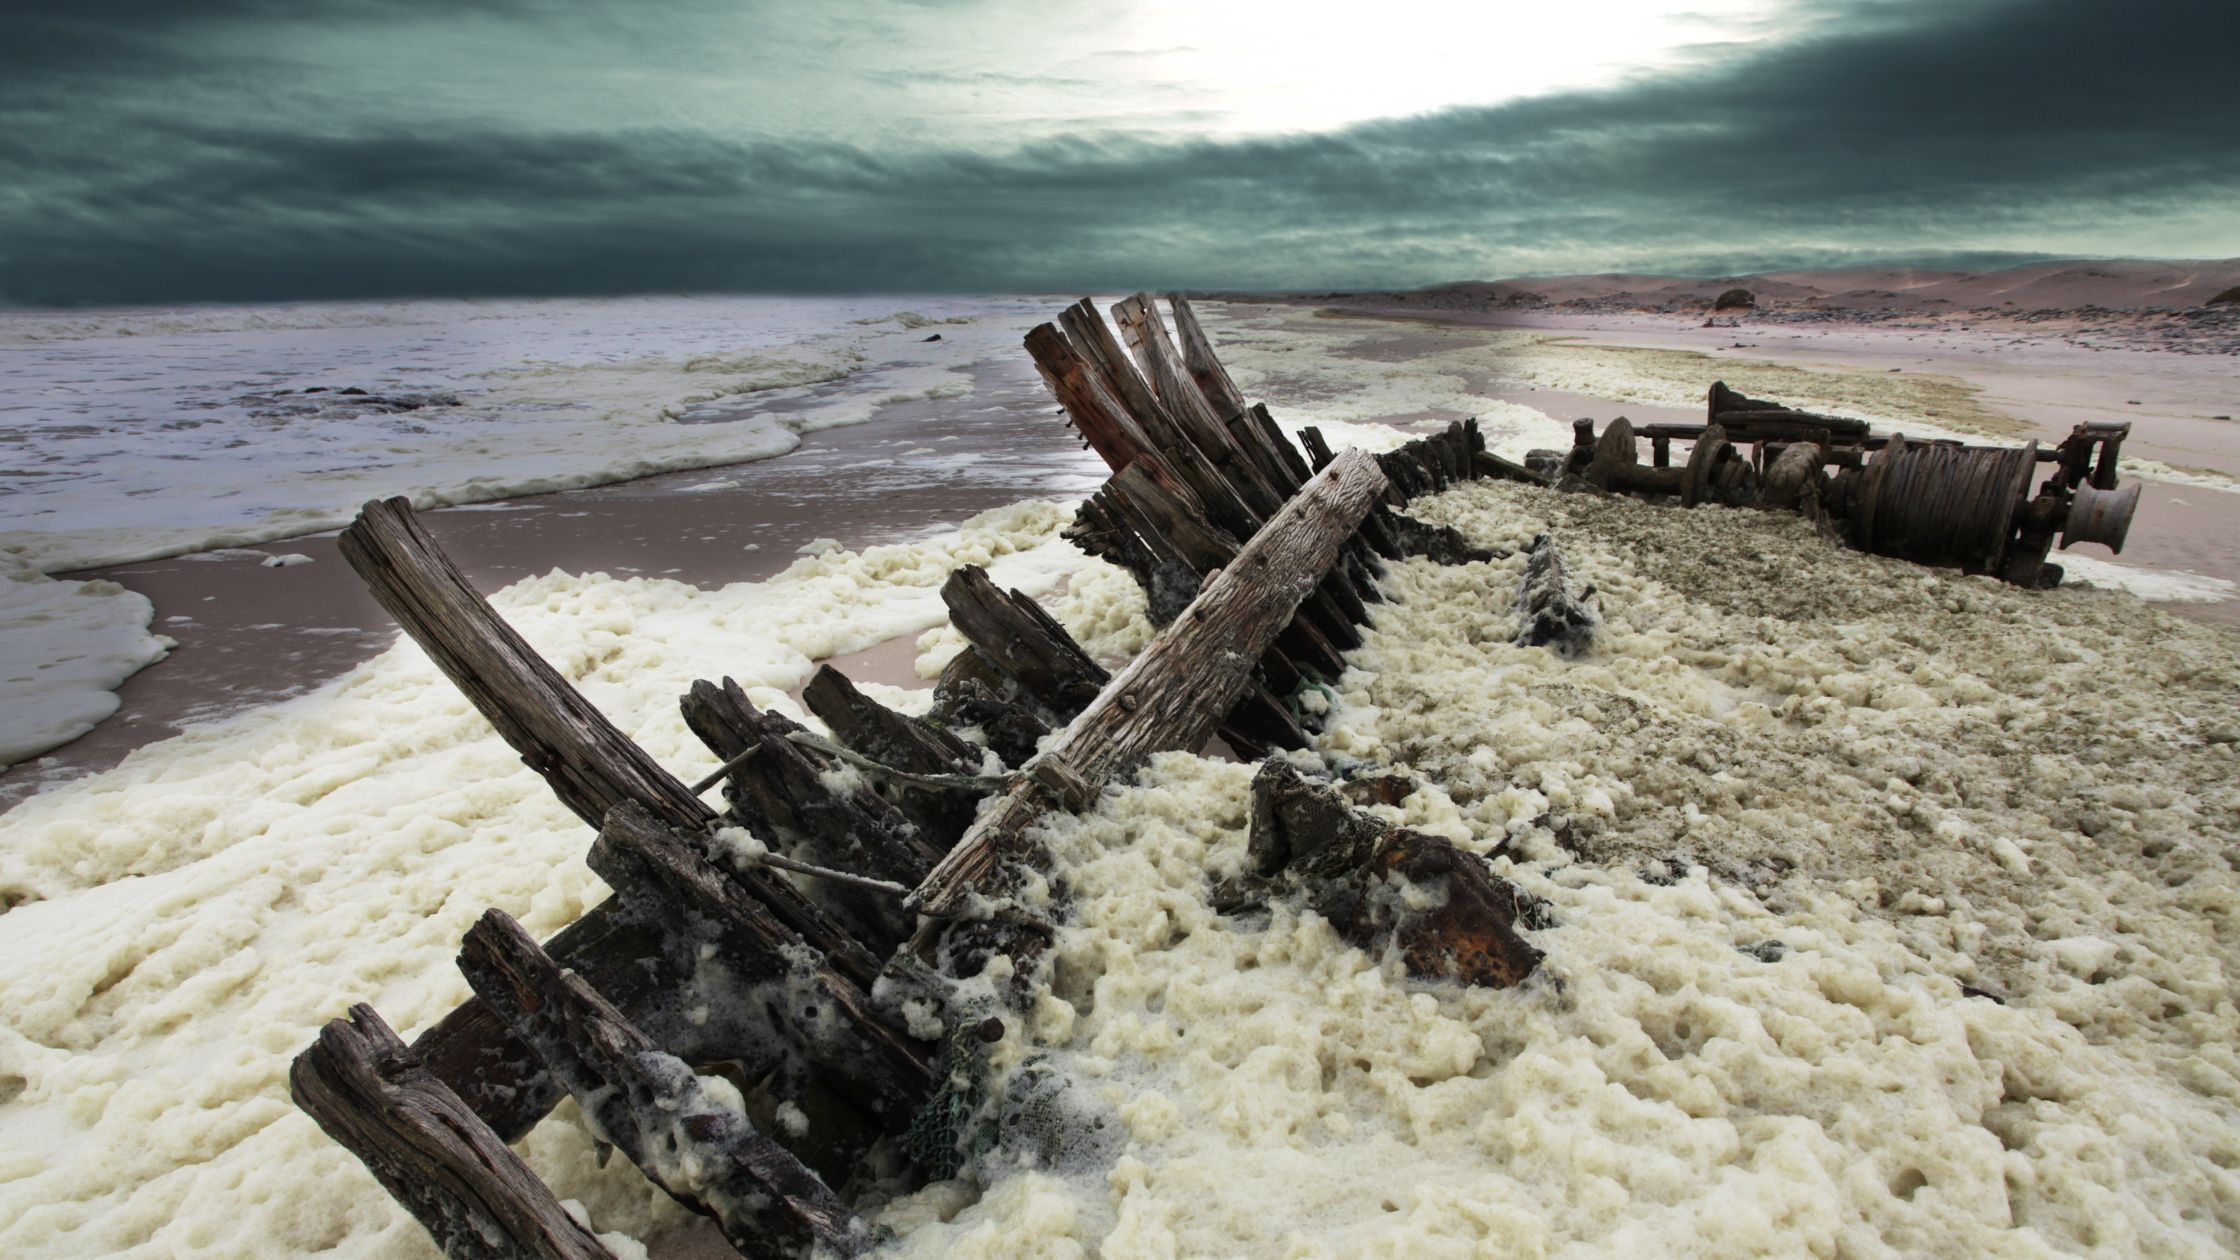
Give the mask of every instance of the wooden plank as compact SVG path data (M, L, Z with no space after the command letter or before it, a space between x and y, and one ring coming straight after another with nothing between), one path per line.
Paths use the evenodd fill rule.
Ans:
M1264 519L1280 505L1284 496L1266 481L1229 434L1222 421L1189 376L1149 295L1138 293L1114 305L1113 312L1161 402L1192 443L1209 460L1254 514Z
M1113 311L1166 410L1255 515L1264 519L1294 492L1277 453L1260 441L1248 413L1225 418L1188 372L1149 294L1139 293L1115 305ZM1357 641L1350 628L1366 619L1369 597L1361 592L1350 569L1339 565L1325 575L1321 598L1337 606L1340 618L1322 626L1324 633L1350 647ZM1232 426L1253 440L1243 442ZM1239 529L1240 536L1248 536L1252 529Z
M861 1255L875 1242L870 1227L786 1148L758 1131L742 1112L712 1096L687 1064L662 1050L577 976L560 966L503 911L491 910L468 932L459 966L486 1002L503 1015L514 1034L533 1046L577 1100L597 1132L678 1202L716 1220L729 1243L747 1257L779 1260L814 1246L837 1256Z
M1247 410L1246 399L1220 361L1188 301L1178 293L1169 293L1168 299L1186 368L1205 398L1214 406L1216 413L1226 419Z
M1113 479L1114 488L1122 492L1129 507L1144 514L1146 524L1171 540L1187 563L1201 575L1224 568L1233 560L1240 547L1233 539L1196 519L1183 502L1173 497L1158 475L1156 456L1132 464ZM1311 609L1319 591L1302 602L1301 611L1279 632L1273 648L1291 663L1316 670L1327 678L1335 678L1344 668L1342 648L1323 633L1319 626L1338 617L1335 608Z
M928 914L954 914L995 875L1002 862L1025 856L1024 832L1058 798L1069 808L1080 808L1102 787L1158 750L1200 747L1246 687L1250 669L1331 564L1387 483L1372 458L1357 451L1340 456L1282 509L1205 587L1183 616L1159 635L1038 758L1023 781L984 811L973 829L916 890L911 901Z
M1081 507L1074 527L1065 534L1088 552L1130 569L1146 596L1148 618L1154 626L1166 626L1194 599L1200 584L1200 572L1185 561L1175 545L1159 532L1154 522L1116 484L1116 479L1109 479Z
M356 521L340 535L339 549L376 598L531 767L547 778L558 798L593 828L618 801L635 800L683 825L711 817L712 811L602 715L504 621L427 534L405 498L365 503Z
M1184 439L1177 423L1121 345L1113 331L1089 300L1084 298L1062 312L1059 321L1075 349L1097 374L1108 390L1124 405L1155 448L1165 449Z
M1110 466L1117 467L1156 447L1089 362L1054 324L1045 323L1032 329L1023 340L1031 359L1079 434Z
M1394 537L1389 524L1390 514L1385 504L1381 503L1371 511L1364 521L1360 536L1382 560L1400 559L1406 553ZM1310 468L1318 473L1334 459L1334 454L1318 428L1308 426L1301 430L1300 437ZM1398 495L1389 485L1386 492L1386 503L1392 502Z
M562 1208L554 1194L475 1112L417 1060L371 1006L360 1004L324 1028L315 1043L295 1059L289 1075L291 1097L333 1139L357 1156L387 1191L417 1219L451 1260L615 1260L612 1252Z
M1221 361L1189 301L1178 294L1167 294L1167 305L1174 313L1174 331L1183 348L1183 363L1211 410L1225 419L1237 444L1257 456L1269 483L1290 499L1315 473L1264 404L1249 404ZM1375 585L1375 558L1378 554L1378 526L1372 520L1364 525L1364 536L1348 541L1348 572L1355 601L1380 604L1384 598Z
M1264 441L1279 457L1287 471L1291 488L1294 492L1310 478L1314 470L1309 466L1298 448L1289 440L1264 404L1254 404L1249 412Z

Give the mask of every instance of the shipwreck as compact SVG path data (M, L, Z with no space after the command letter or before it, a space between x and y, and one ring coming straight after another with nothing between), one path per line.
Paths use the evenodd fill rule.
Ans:
M941 592L967 648L945 668L924 719L884 708L827 665L802 693L829 738L756 705L729 679L697 682L679 704L722 768L688 785L625 736L503 621L452 564L403 499L367 504L341 545L378 600L593 833L588 859L614 896L542 943L494 909L464 939L459 963L477 996L408 1044L365 1004L329 1024L291 1072L293 1097L456 1257L601 1257L613 1254L507 1146L571 1095L597 1137L750 1256L865 1253L881 1240L852 1204L851 1182L873 1153L928 1178L955 1176L1007 1126L1053 1144L1096 1143L1105 1119L1046 1079L991 1079L982 1050L1014 1024L1066 907L1065 879L1035 841L1035 823L1056 811L1082 811L1156 752L1224 745L1263 765L1254 782L1249 870L1207 893L1225 910L1296 895L1357 943L1394 951L1424 981L1510 987L1534 975L1533 905L1479 858L1443 839L1389 826L1359 809L1379 782L1324 783L1279 754L1313 747L1301 695L1342 672L1378 602L1382 567L1408 555L1456 565L1491 558L1460 535L1405 515L1410 499L1480 476L1675 502L1800 510L1850 546L2044 587L2060 579L2046 558L2055 539L2121 546L2138 493L2115 482L2123 425L2086 425L2050 452L1914 441L1713 387L1703 426L1579 425L1574 448L1504 460L1469 420L1380 455L1332 451L1313 428L1297 443L1229 378L1186 299L1133 296L1104 316L1085 300L1027 335L1026 347L1069 421L1114 473L1081 507L1068 538L1136 576L1159 634L1131 663L1111 674L1033 601L967 566ZM1518 641L1567 654L1591 647L1598 603L1544 536L1524 564ZM1401 884L1443 887L1436 900L1387 895ZM740 1083L745 1108L702 1073Z

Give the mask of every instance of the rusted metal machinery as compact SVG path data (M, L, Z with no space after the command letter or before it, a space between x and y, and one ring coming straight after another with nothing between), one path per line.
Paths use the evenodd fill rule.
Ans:
M1982 573L2025 587L2057 586L2063 571L2046 560L2053 547L2093 541L2120 553L2138 503L2138 484L2118 485L2117 461L2128 423L2081 423L2057 446L1994 447L1872 433L1866 421L1802 411L1742 395L1718 381L1709 388L1706 423L1633 426L1621 416L1597 433L1591 420L1576 421L1570 452L1534 451L1522 472L1561 487L1676 499L1685 507L1706 503L1798 510L1821 521L1846 544L1863 551ZM1684 463L1673 466L1672 442L1690 444ZM2051 474L2032 492L2031 484L2039 464L2052 464ZM1648 439L1651 463L1640 463L1639 442Z

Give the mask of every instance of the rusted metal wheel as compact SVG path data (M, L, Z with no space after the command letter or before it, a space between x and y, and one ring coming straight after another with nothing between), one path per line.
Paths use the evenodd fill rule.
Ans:
M2113 490L2103 490L2089 484L2080 485L2076 488L2063 530L2062 548L2066 548L2078 542L2097 542L2120 554L2139 500L2141 485L2135 481Z
M1692 507L1717 493L1712 474L1720 461L1731 449L1723 427L1712 423L1694 444L1681 481L1681 502L1684 507Z

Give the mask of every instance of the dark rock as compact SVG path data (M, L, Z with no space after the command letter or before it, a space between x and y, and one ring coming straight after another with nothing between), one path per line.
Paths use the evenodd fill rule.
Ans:
M1747 288L1735 287L1722 292L1713 302L1713 310L1747 309L1755 306L1755 295Z

